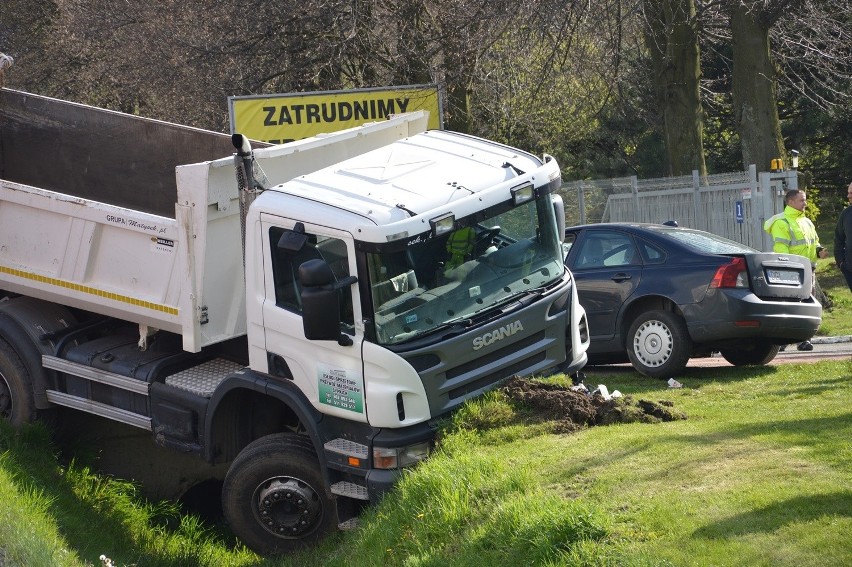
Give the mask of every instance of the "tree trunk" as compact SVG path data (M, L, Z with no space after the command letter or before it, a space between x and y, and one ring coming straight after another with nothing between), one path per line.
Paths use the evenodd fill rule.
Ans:
M769 171L772 159L784 157L784 148L777 106L777 89L776 68L770 54L769 35L769 24L762 20L760 11L755 7L750 7L734 2L730 9L730 18L733 46L733 77L732 82L734 113L740 136L744 169L754 163L759 171Z
M458 37L459 30L455 30L451 33L446 33L443 48L443 62L447 96L445 118L446 126L448 130L464 133L472 133L473 127L473 122L471 102L471 82L476 70L476 55L471 46L465 44L463 37Z
M689 175L695 169L703 176L707 174L703 145L703 111L700 98L699 84L700 76L700 56L696 26L697 21L694 3L690 0L649 0L645 2L646 22L645 39L650 50L654 72L655 91L663 121L663 134L665 142L669 176Z
M427 42L428 36L424 20L426 13L422 0L402 0L396 4L397 18L397 49L399 60L395 67L394 84L399 85L427 84L433 81L427 60L430 47Z

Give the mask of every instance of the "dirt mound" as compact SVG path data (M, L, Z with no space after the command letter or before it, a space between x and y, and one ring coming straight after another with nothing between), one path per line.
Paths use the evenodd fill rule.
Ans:
M529 411L529 418L536 421L554 421L558 431L567 432L590 426L637 422L652 423L685 419L687 415L673 409L671 402L663 401L634 400L631 396L612 397L608 399L599 392L590 393L584 388L573 389L567 386L541 382L515 377L506 382L502 389L510 400L519 404Z

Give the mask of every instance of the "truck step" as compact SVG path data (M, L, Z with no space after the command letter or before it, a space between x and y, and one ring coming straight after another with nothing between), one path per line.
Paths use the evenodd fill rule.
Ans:
M342 455L356 457L365 461L369 457L368 447L362 444L341 438L337 438L325 443L324 446L325 450Z
M99 402L53 390L46 390L47 399L50 403L67 407L83 411L150 431L152 430L151 420L149 417Z
M338 529L342 531L350 531L356 529L358 525L358 517L354 517L349 519L338 524Z
M207 398L211 397L217 386L228 376L242 369L243 365L222 358L218 358L206 362L200 365L181 371L166 378L165 383L176 388Z
M360 500L369 500L369 497L367 488L347 481L341 481L333 484L331 487L331 492L337 495Z

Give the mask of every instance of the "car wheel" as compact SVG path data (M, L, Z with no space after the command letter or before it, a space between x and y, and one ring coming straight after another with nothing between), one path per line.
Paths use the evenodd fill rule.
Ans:
M8 343L0 338L0 419L4 419L14 426L19 426L34 420L36 416L36 411L34 403L32 386L29 374L17 354Z
M338 527L335 502L326 496L323 478L311 440L292 433L277 433L257 439L242 450L230 466L224 481L222 496L223 512L232 530L249 548L262 555L280 554L305 547L323 538Z
M780 346L766 343L757 343L753 347L745 349L739 349L731 348L719 350L724 359L734 366L757 365L765 365L774 359L780 350Z
M632 322L628 334L627 353L634 368L644 375L657 378L668 378L682 371L688 362L692 346L685 323L682 318L670 312L654 310L643 313Z

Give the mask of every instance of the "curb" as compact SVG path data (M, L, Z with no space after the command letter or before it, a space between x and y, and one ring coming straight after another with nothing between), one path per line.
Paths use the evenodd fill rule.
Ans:
M814 344L835 344L839 343L852 342L852 335L839 335L841 336L821 337L815 336L810 339L810 342Z

